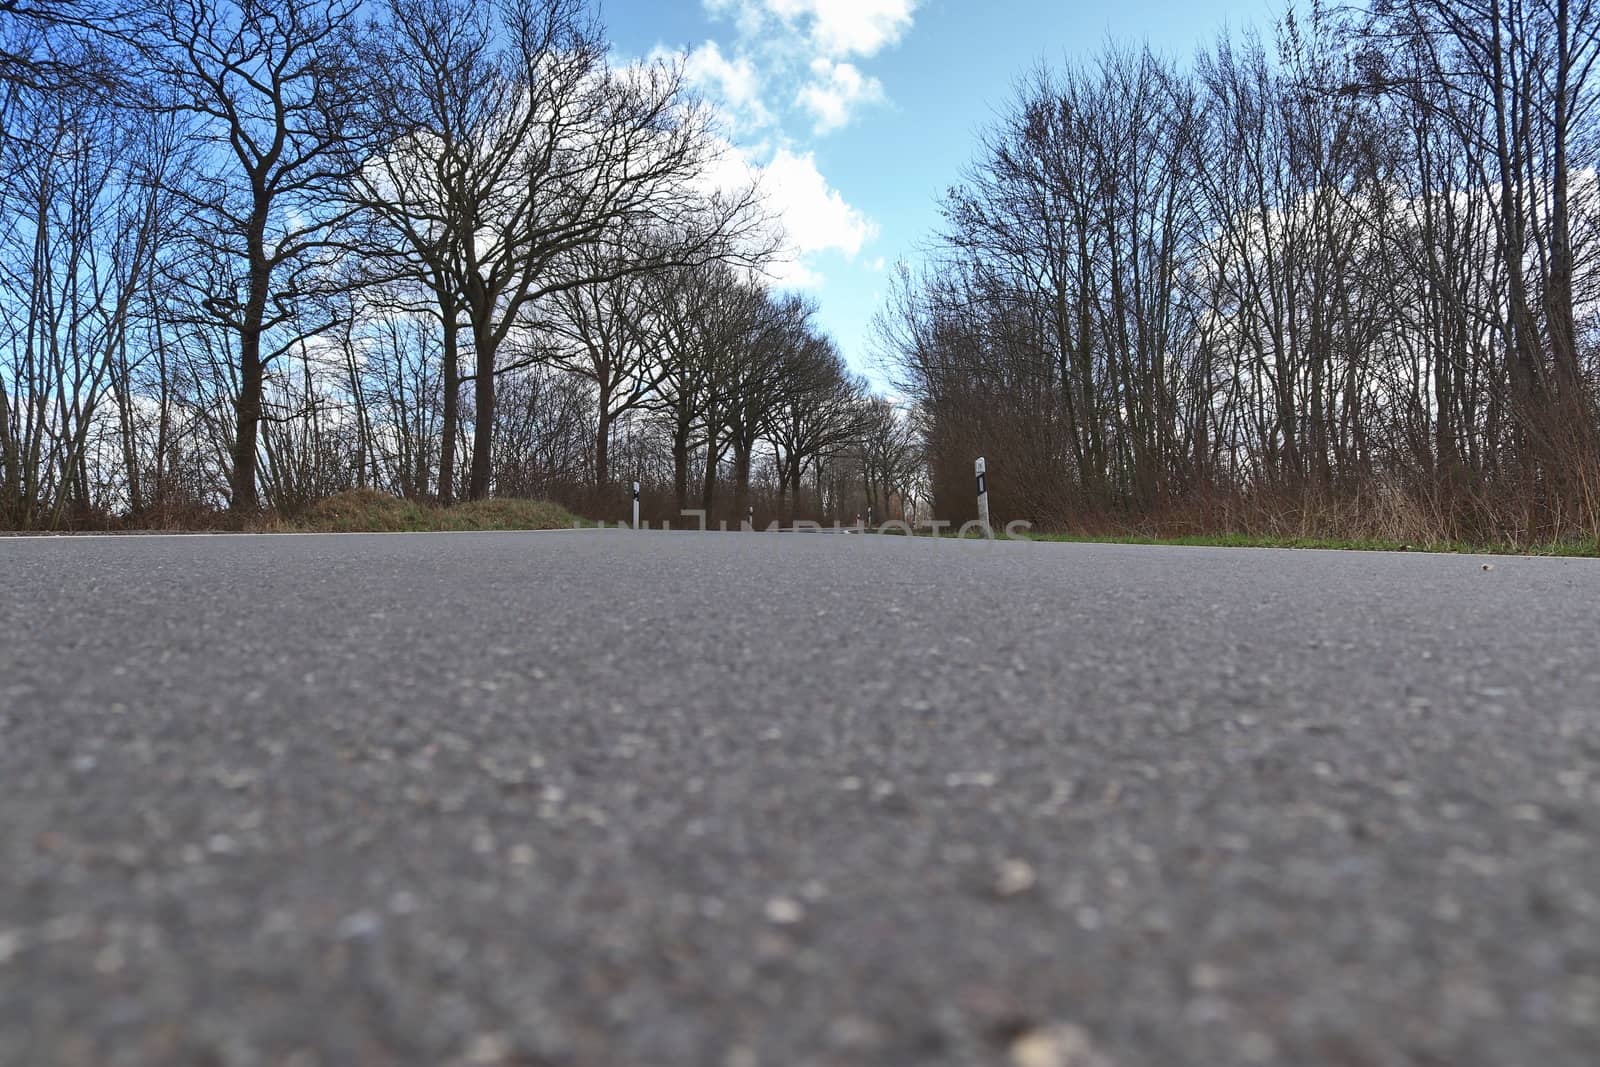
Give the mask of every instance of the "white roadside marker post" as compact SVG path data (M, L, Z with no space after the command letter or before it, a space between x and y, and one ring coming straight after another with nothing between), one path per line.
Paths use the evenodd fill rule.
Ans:
M975 467L979 520L986 536L992 536L992 529L990 523L989 507L986 478L986 459L980 456L976 461Z
M636 532L640 527L640 482L634 481L632 485L633 490L632 495L632 522L633 528Z

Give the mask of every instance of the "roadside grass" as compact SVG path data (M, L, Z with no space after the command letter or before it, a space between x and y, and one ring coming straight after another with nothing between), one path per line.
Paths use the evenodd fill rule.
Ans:
M1166 534L1135 531L1105 531L1041 530L1035 529L1018 535L1016 539L1044 542L1146 545L1177 547L1263 548L1391 552L1420 552L1442 554L1482 554L1563 557L1600 557L1600 540L1591 537L1553 541L1522 543L1508 539L1496 542L1441 541L1406 541L1378 538L1352 538L1223 533ZM936 533L921 527L912 536L955 539L959 535L952 529ZM904 530L869 531L904 536ZM977 533L968 533L967 539L978 539Z
M1322 488L1266 487L1251 491L1194 491L1143 508L1123 509L1080 506L1034 514L1033 540L1209 547L1251 547L1588 557L1600 556L1600 490L1590 492L1586 481L1581 503L1516 493L1438 485L1428 492L1380 479L1373 485L1351 491ZM1002 520L1023 509L1010 501L995 511Z
M256 532L419 532L565 529L584 524L562 506L548 501L521 499L494 499L459 503L447 508L396 497L370 489L356 489L316 502L299 514L289 518L269 517L250 528Z
M1236 533L1222 534L1156 535L1133 533L1086 533L1051 531L1028 533L1027 539L1039 541L1134 544L1192 547L1318 549L1326 550L1411 552L1577 557L1600 557L1600 544L1593 538L1526 544L1511 543L1423 542L1414 543L1377 539L1352 539L1285 536L1265 536Z

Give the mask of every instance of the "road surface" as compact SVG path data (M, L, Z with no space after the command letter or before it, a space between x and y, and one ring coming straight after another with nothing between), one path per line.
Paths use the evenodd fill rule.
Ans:
M561 533L0 540L0 1063L12 1067L345 1067L458 1064L755 1067L823 1065L1594 1067L1600 1049L1600 561L967 542L805 535Z

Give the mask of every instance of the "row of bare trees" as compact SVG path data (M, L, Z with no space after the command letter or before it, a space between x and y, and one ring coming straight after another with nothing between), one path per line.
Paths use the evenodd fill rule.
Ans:
M1296 509L1345 501L1345 516L1400 504L1438 536L1544 536L1600 526L1596 377L1600 364L1600 74L1600 12L1592 0L1383 0L1364 10L1307 10L1280 23L1272 45L1223 39L1182 67L1142 51L1111 48L1094 63L1035 71L947 201L939 255L902 282L880 321L883 340L920 412L935 496L954 517L970 494L972 456L988 453L998 512L1046 521L1086 515L1206 520L1214 506Z
M103 7L86 0L0 0L0 526L51 527L124 515L161 521L214 508L292 510L356 485L445 502L494 494L611 499L618 481L654 479L675 506L746 511L759 487L765 506L788 514L866 491L866 435L877 408L800 301L767 291L761 269L782 243L753 183L730 188L713 181L728 146L672 61L616 64L585 0L385 0L157 0Z

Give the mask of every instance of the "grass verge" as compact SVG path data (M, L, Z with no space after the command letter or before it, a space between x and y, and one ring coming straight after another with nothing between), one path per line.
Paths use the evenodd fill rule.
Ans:
M1600 556L1600 544L1594 538L1536 544L1441 542L1414 543L1383 540L1263 536L1240 534L1201 534L1165 536L1123 533L1030 532L1030 540L1064 542L1138 544L1196 547L1320 549L1355 551L1409 551L1439 553L1588 557Z
M461 503L447 508L400 498L368 489L357 489L317 502L293 518L269 518L252 528L257 532L412 532L564 529L580 523L568 510L549 501L517 499L494 499Z

